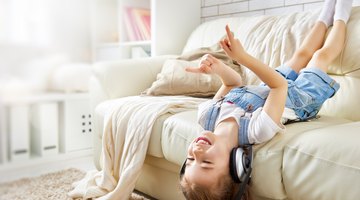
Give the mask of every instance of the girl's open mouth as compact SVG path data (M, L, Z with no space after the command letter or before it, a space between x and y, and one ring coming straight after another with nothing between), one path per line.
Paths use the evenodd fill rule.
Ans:
M198 137L195 141L195 143L204 144L211 145L211 144L210 140L205 137Z

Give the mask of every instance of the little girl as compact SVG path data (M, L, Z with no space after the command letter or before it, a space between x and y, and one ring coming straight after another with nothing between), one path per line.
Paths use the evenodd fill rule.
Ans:
M239 40L234 37L228 26L226 26L227 37L219 43L229 57L251 70L262 80L263 84L259 86L244 86L239 75L229 67L210 55L203 56L198 67L188 67L186 71L196 73L217 74L221 79L223 84L212 100L207 101L199 106L199 122L205 131L191 143L188 149L187 158L181 173L181 186L186 199L232 199L236 189L236 177L230 176L229 167L230 153L235 147L263 143L273 138L276 133L284 129L283 123L289 120L296 121L306 120L315 117L324 102L335 94L340 85L326 74L329 65L340 53L344 46L346 31L346 24L350 16L352 5L352 0L326 0L317 22L289 61L275 70L248 54L243 48ZM333 24L333 29L325 40L327 29Z

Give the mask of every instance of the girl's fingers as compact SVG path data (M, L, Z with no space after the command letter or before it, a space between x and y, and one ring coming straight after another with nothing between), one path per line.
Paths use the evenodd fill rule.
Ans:
M209 66L204 64L200 64L200 66L198 67L185 67L185 71L193 73L210 73L211 71L210 67Z
M230 41L226 38L221 41L223 41L223 45L227 46L230 50L231 46L231 45Z
M207 65L205 66L209 67L216 61L212 55L211 54L207 54L201 58L200 64L203 65Z
M213 63L210 58L208 58L204 60L201 62L201 65L208 65L209 66Z
M220 41L220 44L222 48L226 53L230 53L231 51L227 44L226 45L224 41Z
M227 37L230 43L232 43L234 38L234 36L230 29L228 25L226 25L225 30L226 28Z
M209 55L206 60L207 61L209 66L211 66L215 61L214 57L213 56L209 54Z
M193 73L199 73L202 71L197 67L185 67L185 71Z

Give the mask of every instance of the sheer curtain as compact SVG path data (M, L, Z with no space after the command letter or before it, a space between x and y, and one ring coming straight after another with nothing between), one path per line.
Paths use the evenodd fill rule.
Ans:
M9 46L22 46L45 49L48 51L62 52L67 54L76 61L90 61L91 50L90 13L91 0L4 0L0 0L0 47Z
M51 21L50 23L51 15L51 6L52 0L0 0L1 16L1 35L0 35L2 43L18 44L36 46L41 46L45 47L50 45L50 41L52 40L51 27Z
M0 0L0 94L3 85L11 85L12 88L15 83L21 82L22 87L28 87L30 82L38 88L40 85L44 86L43 81L40 83L41 80L45 80L49 73L62 64L78 62L87 63L91 62L91 43L90 12L91 0Z

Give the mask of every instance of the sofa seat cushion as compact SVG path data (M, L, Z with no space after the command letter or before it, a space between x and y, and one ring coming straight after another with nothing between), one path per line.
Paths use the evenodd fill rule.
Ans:
M161 144L163 151L164 156L167 160L176 164L181 165L186 157L186 151L190 143L197 135L201 127L197 122L197 109L192 111L188 111L176 114L166 119L163 126L162 139Z
M283 171L283 164L286 163L283 158L284 150L287 144L293 141L297 141L299 137L307 131L339 124L343 124L351 122L351 121L345 119L325 116L320 116L320 118L309 121L290 124L286 125L286 131L282 134L278 134L271 140L266 143L255 146L255 154L254 158L251 189L259 196L274 199L284 199L288 197L283 186L283 179L282 175Z
M302 134L295 140L290 141L286 146L284 151L283 178L286 192L289 199L359 199L359 191L350 188L360 188L360 148L359 146L360 122L354 122L345 124L326 127L313 131L308 131Z
M308 122L295 123L287 125L285 133L276 135L273 139L266 143L255 146L255 153L253 165L253 170L251 188L258 196L275 199L285 199L287 196L283 184L282 176L283 156L284 149L289 142L295 140L305 132L307 131L334 125L352 122L345 119L323 116L319 118ZM176 164L181 165L184 161L186 157L186 150L190 143L197 135L200 129L199 125L197 123L197 110L179 113L171 116L165 120L163 127L162 139L161 144L164 156L167 160Z

